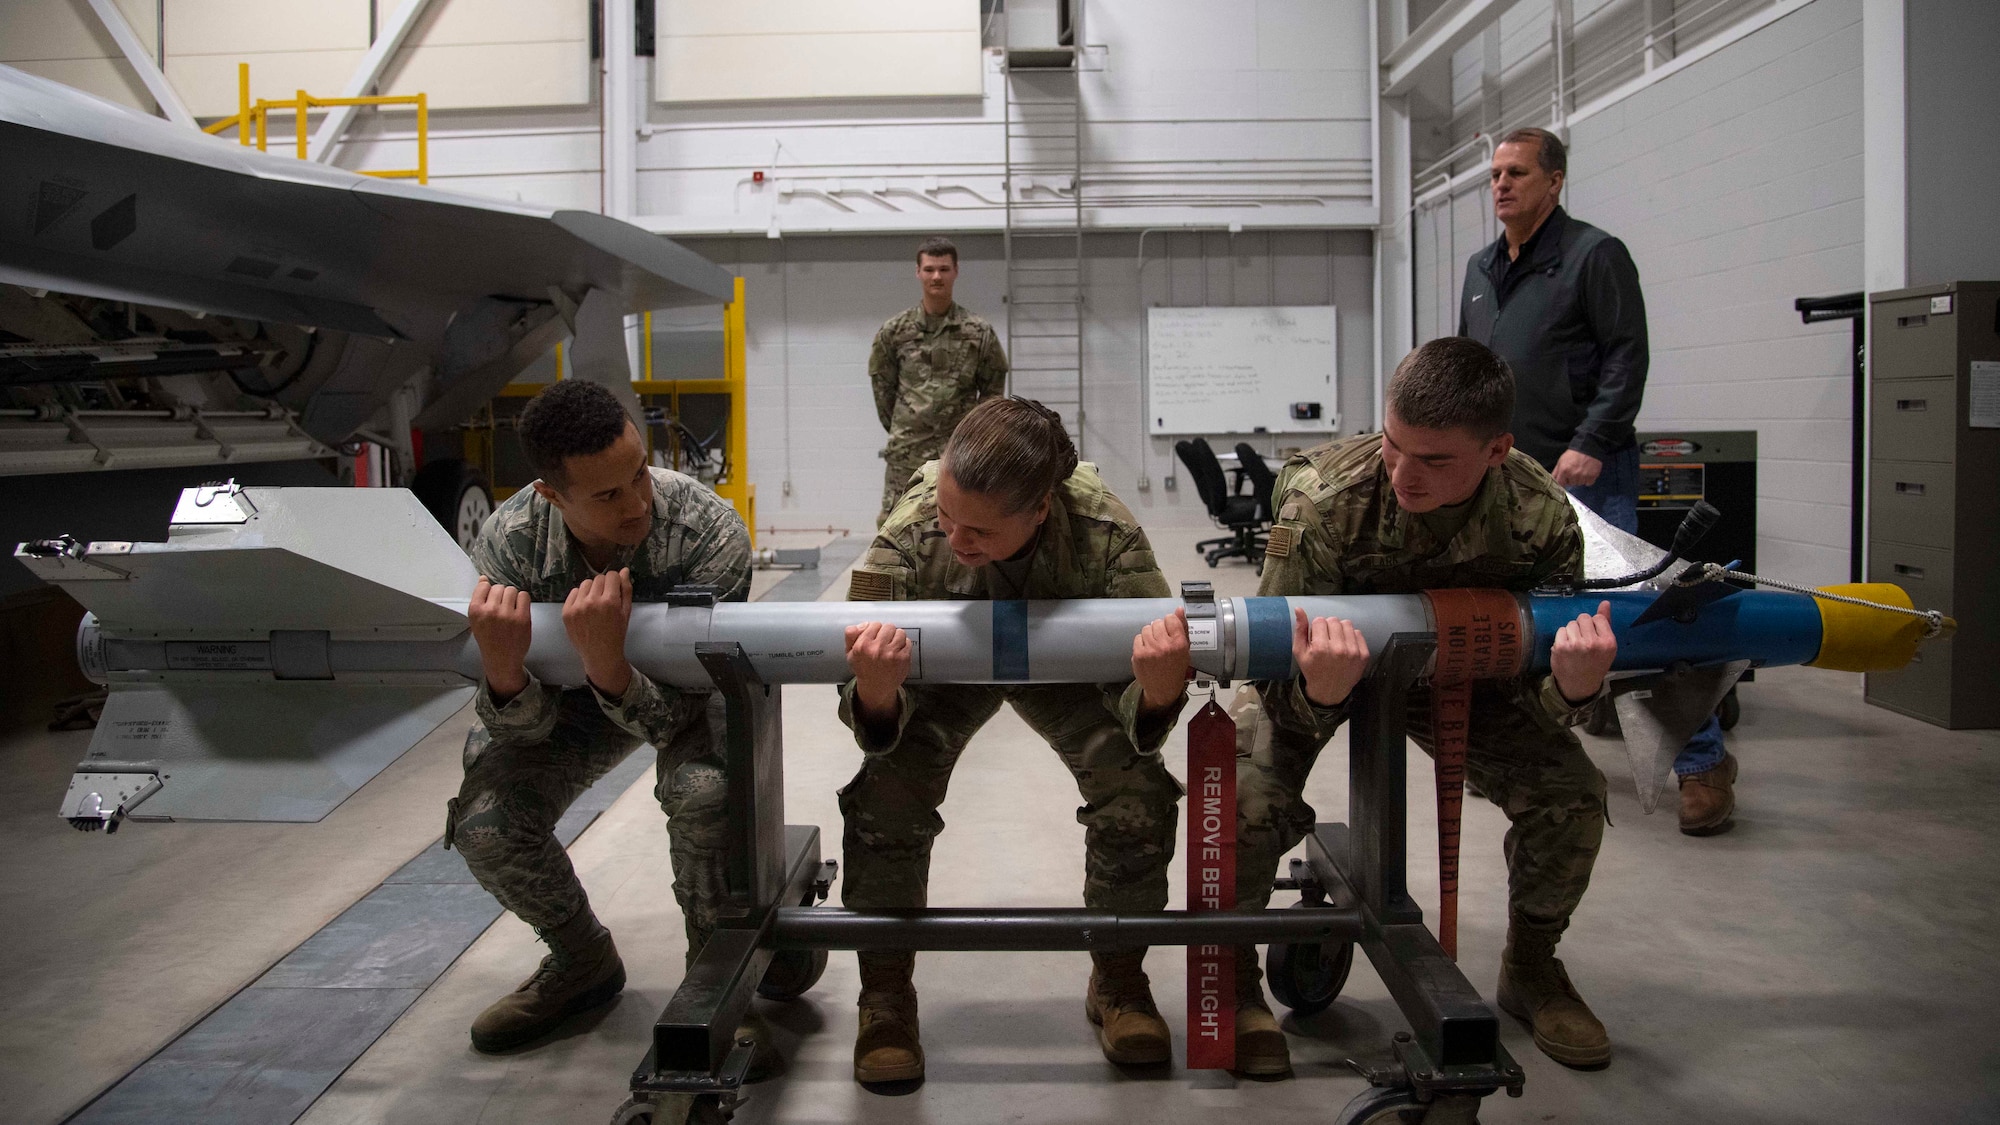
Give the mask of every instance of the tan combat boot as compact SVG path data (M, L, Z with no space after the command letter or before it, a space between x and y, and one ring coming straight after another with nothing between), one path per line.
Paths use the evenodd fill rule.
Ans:
M512 992L495 1002L477 1017L470 1028L473 1048L483 1052L503 1051L537 1039L569 1017L611 1001L626 985L625 971L610 934L600 925L587 905L559 927L539 934L551 949L535 973Z
M1497 1004L1507 1013L1531 1025L1535 1045L1555 1061L1574 1068L1596 1068L1609 1064L1612 1049L1606 1030L1571 984L1561 961L1553 956L1554 940L1540 937L1519 938L1511 933L1504 953L1497 991Z
M1734 804L1733 786L1738 774L1738 760L1725 750L1723 759L1709 770L1683 776L1678 779L1680 801L1679 826L1681 833L1692 836L1710 836L1725 832L1731 827Z
M919 1039L917 997L913 985L914 953L863 951L858 954L862 984L859 1006L858 1030L854 1053L854 1074L857 1082L866 1083L913 1081L924 1077L924 1055Z
M1236 984L1236 1025L1235 1029L1236 1073L1253 1077L1281 1077L1291 1073L1288 1041L1265 998L1258 961L1257 946L1245 946L1237 948Z
M1092 953L1093 967L1086 998L1086 1016L1098 1029L1099 1046L1109 1062L1126 1065L1156 1065L1170 1061L1171 1035L1150 993L1149 980L1142 966L1146 950L1142 949Z

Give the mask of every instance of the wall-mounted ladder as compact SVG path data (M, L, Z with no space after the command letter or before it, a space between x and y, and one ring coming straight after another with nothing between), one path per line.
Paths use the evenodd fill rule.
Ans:
M1081 176L1083 131L1076 50L1015 44L1012 19L1003 73L1005 100L1005 203L1004 250L1006 262L1007 350L1011 367L1010 392L1037 400L1061 414L1081 455L1084 445L1083 352L1083 225Z

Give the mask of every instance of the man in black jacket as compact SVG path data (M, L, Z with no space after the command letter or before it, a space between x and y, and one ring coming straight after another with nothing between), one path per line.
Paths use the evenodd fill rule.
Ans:
M1558 203L1566 175L1566 149L1559 137L1541 128L1523 128L1506 135L1494 151L1490 179L1495 211L1504 233L1469 260L1464 277L1458 333L1487 345L1507 360L1516 378L1517 396L1512 428L1517 447L1533 457L1586 506L1623 531L1637 534L1638 454L1633 430L1650 364L1644 305L1636 267L1621 240L1569 216ZM1737 762L1724 748L1719 725L1712 716L1675 759L1681 794L1680 829L1690 835L1713 835L1730 827Z

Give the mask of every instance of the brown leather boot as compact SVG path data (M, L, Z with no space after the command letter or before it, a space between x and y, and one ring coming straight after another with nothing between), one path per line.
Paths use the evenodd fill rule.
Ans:
M1708 836L1723 833L1733 826L1732 817L1734 806L1733 785L1738 775L1738 760L1726 751L1718 764L1706 771L1682 776L1678 779L1680 799L1679 825L1681 833L1693 836Z
M1281 1077L1291 1073L1288 1042L1265 997L1261 983L1262 976L1256 946L1243 946L1237 950L1235 1043L1236 1047L1236 1072L1250 1077Z
M587 905L559 927L538 933L551 949L535 973L512 992L492 1004L473 1021L470 1034L473 1047L482 1052L501 1052L541 1037L569 1017L609 1002L623 989L626 979L624 967L611 938Z
M913 1081L924 1077L924 1056L919 1037L917 997L913 985L914 953L863 951L859 953L862 988L859 1001L858 1031L854 1052L854 1073L857 1083Z
M1109 1062L1127 1065L1154 1065L1169 1062L1172 1037L1150 993L1149 980L1142 966L1145 948L1110 952L1092 952L1093 967L1086 998L1086 1016L1097 1027L1101 1050Z
M1607 1032L1572 985L1561 961L1553 956L1554 941L1538 937L1520 938L1510 935L1503 957L1496 998L1499 1008L1531 1025L1535 1045L1556 1062L1575 1068L1597 1068L1608 1064L1612 1052Z

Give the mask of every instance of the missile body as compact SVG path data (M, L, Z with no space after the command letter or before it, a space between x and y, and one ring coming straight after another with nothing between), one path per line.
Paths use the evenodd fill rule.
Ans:
M389 489L242 489L226 485L186 490L164 543L42 541L17 548L17 560L76 598L89 612L78 632L78 660L91 679L111 685L102 720L63 809L72 822L113 824L143 800L148 814L195 819L316 820L465 704L482 673L465 600L478 578L470 561L408 491ZM1925 621L1788 594L1735 590L1662 614L1665 599L1648 591L1562 597L1464 590L1366 596L1130 599L716 604L696 596L634 606L627 642L627 659L655 681L692 690L710 686L694 647L705 642L737 642L765 683L837 683L846 679L845 628L884 620L911 633L913 683L1113 683L1129 679L1132 639L1150 622L1185 608L1195 670L1228 682L1291 677L1292 612L1352 620L1378 657L1396 634L1435 635L1439 676L1503 676L1544 672L1556 632L1603 601L1611 602L1620 670L1810 663L1853 670L1900 669L1912 656ZM560 605L535 605L528 668L546 684L581 685L585 676L561 624ZM1847 588L1851 593L1908 607L1908 597L1892 585Z
M880 620L904 629L913 639L912 683L1029 683L1114 682L1131 678L1132 639L1150 622L1190 606L1173 598L1054 601L915 601L634 606L626 652L634 667L658 682L682 688L706 688L710 683L694 652L698 642L738 642L767 684L838 683L849 677L843 636L847 626ZM1486 597L1480 619L1463 627L1490 632L1487 642L1518 651L1513 658L1487 666L1486 675L1545 671L1556 631L1608 600L1620 644L1616 670L1653 669L1680 661L1697 666L1748 660L1755 666L1812 663L1822 646L1823 621L1813 599L1785 593L1739 592L1687 624L1669 619L1633 624L1656 598L1652 593L1613 592L1597 597L1502 595ZM197 639L122 636L92 616L79 629L79 663L98 682L240 675L282 680L317 680L424 675L480 679L480 656L468 630L440 639L378 639L335 634L335 630L215 631ZM1292 653L1293 611L1353 621L1378 656L1396 633L1448 633L1451 627L1429 594L1221 598L1191 620L1192 665L1201 673L1227 681L1281 679L1295 674ZM583 685L582 663L568 643L557 604L533 606L533 640L526 666L545 684ZM443 600L437 607L462 616L464 600Z

